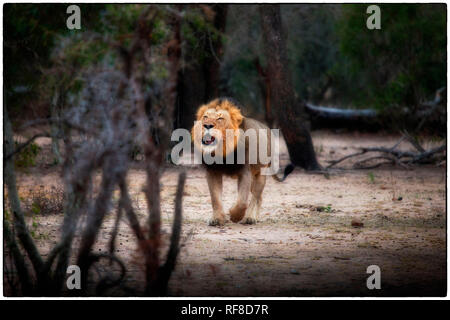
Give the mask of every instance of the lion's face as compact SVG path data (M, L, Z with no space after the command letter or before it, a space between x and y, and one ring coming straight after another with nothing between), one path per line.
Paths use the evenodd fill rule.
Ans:
M239 126L243 119L242 115L237 107L227 100L222 101L217 99L199 108L197 112L197 120L193 127L192 134L195 147L203 152L213 155L222 155L224 156L235 149L236 147L239 136ZM227 129L230 130L227 135Z

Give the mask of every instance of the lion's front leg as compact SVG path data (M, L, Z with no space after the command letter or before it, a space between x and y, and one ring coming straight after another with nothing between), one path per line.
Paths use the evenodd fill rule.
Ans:
M266 176L262 175L258 171L253 177L251 186L252 198L250 202L249 208L248 208L245 216L242 222L245 224L253 224L257 221L261 207L262 199L262 193L264 189L266 180Z
M219 225L224 225L225 221L225 215L223 210L222 201L222 174L214 171L207 170L207 181L211 197L213 212L212 218L207 223L212 226Z
M236 203L230 210L230 217L231 221L235 222L239 222L245 215L247 207L248 197L250 192L251 182L251 177L250 170L245 170L244 168L244 173L238 177L238 198Z

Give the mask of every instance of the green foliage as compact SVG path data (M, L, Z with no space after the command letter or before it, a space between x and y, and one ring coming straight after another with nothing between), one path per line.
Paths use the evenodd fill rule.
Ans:
M287 5L282 7L282 13L287 32L287 42L289 58L294 72L292 73L294 85L296 91L302 99L315 103L320 103L323 97L325 91L330 84L331 78L331 70L336 61L338 54L338 49L337 36L335 30L336 21L338 17L337 13L340 7L333 5Z
M38 219L37 217L33 216L32 215L32 219L31 228L30 226L29 231L33 239L39 239L39 236L37 234L37 230L39 226Z
M64 190L60 188L52 187L48 190L45 189L44 186L40 186L40 188L35 189L31 189L26 199L22 199L21 201L24 207L24 210L29 216L44 215L62 214L64 210L65 196Z
M429 100L438 88L446 85L446 5L436 4L381 4L381 30L368 30L365 22L369 16L366 12L367 4L322 5L303 4L281 6L283 24L287 35L287 44L295 91L300 98L318 104L363 108L376 108L385 113L388 119L394 116L396 111L406 108L413 110L420 101ZM222 69L229 91L246 105L254 106L258 113L264 112L261 107L262 102L260 89L257 82L259 77L255 70L254 59L259 56L262 66L266 65L262 52L259 13L256 6L232 6L228 20L227 35L227 47L224 64ZM331 97L326 97L327 89L331 92Z
M343 13L336 26L340 42L341 57L334 67L333 74L341 92L351 98L355 106L375 107L386 112L395 112L395 108L407 107L412 109L421 101L428 99L433 96L435 91L446 84L446 12L445 5L435 4L381 4L381 30L369 30L366 26L366 20L368 16L365 12L367 5L343 5Z
M36 159L38 155L41 150L41 147L35 143L30 143L30 144L26 146L22 151L15 155L15 164L16 168L26 168L31 167L36 165ZM16 149L20 143L16 142L15 143Z
M29 230L30 234L34 240L48 240L50 237L49 233L43 233L39 232L39 218L33 215L32 217L32 221L31 226Z
M372 184L375 183L375 177L373 173L374 172L369 172L368 175L369 182Z
M181 36L183 40L183 45L184 53L188 55L188 59L192 63L203 63L205 59L212 58L213 55L210 49L210 42L218 40L221 35L209 19L209 18L200 7L194 7L194 6L185 11L185 16L181 24Z
M437 89L446 85L446 7L442 4L381 4L381 30L367 30L367 4L322 5L302 4L281 6L283 24L286 32L288 53L295 91L299 98L320 104L368 108L375 107L389 115L405 107L412 111L419 101L429 100ZM170 5L119 4L80 4L82 16L82 30L68 30L65 25L67 17L66 4L5 4L4 9L4 55L5 103L13 120L31 108L43 108L48 113L50 103L58 90L62 93L57 107L63 108L67 104L76 102L83 87L84 75L106 67L115 70L123 69L116 44L128 49L140 15L149 8L153 11L150 38L152 63L145 89L157 97L168 74L165 52L167 42L171 39L173 29L171 12L179 11L179 7ZM228 8L226 34L221 34L215 27L207 6L185 5L181 7L182 68L201 65L208 59L216 59L210 45L216 41L224 41L224 54L221 58L221 93L233 96L248 108L253 109L253 116L264 114L262 92L258 82L260 78L255 66L255 60L259 59L263 67L267 65L262 48L262 35L258 5L232 5ZM334 92L330 101L325 99L327 90Z
M67 4L5 4L4 9L4 93L5 103L13 118L19 114L23 115L26 110L32 106L30 102L38 98L42 84L47 78L43 71L52 65L51 54L54 46L58 41L58 36L69 34L77 34L76 30L69 31L66 26L66 20L68 16L66 12ZM103 5L88 5L80 4L82 15L82 27L84 31L92 27L91 21L95 21L95 17Z
M262 95L260 88L258 85L259 76L255 67L255 59L259 58L263 67L265 64L265 57L261 54L262 50L262 42L260 20L257 6L239 5L234 5L229 7L227 19L227 30L225 38L225 51L221 70L222 84L222 91L235 98L247 107L248 115L253 111L253 116L264 114Z
M138 5L120 6L112 4L107 4L104 10L101 14L101 28L104 33L110 34L116 36L126 34L134 30L137 21L140 15L143 6Z
M4 211L4 220L11 222L12 220L11 214L10 214L9 210L5 208Z
M38 203L34 202L32 205L31 209L32 213L36 215L36 214L40 214L41 210L41 209Z
M316 207L316 211L321 212L332 213L333 211L331 204L326 205L328 206L320 206Z
M151 32L149 36L153 50L151 59L155 62L150 72L150 78L154 80L149 86L156 86L155 83L163 81L167 76L166 64L160 60L164 55L163 46L172 34L163 6L153 6L136 4L124 5L104 4L106 5L80 5L82 17L82 30L68 30L65 25L66 13L66 5L51 7L51 12L58 17L58 21L53 21L54 17L49 18L48 24L38 25L42 28L46 26L51 31L48 42L37 41L36 45L43 53L36 55L36 60L31 60L26 63L15 63L20 59L24 59L24 52L17 52L18 59L11 54L5 54L5 59L12 62L6 65L32 65L34 69L30 74L30 81L33 87L33 94L27 91L26 98L35 105L42 106L47 109L42 117L49 114L51 104L55 103L55 112L59 112L69 106L78 103L80 98L79 94L84 86L85 76L107 68L118 70L123 69L116 44L128 48L133 38L139 16L150 6L156 13L152 20ZM26 8L32 10L40 21L48 14L46 6L33 4L28 6L17 6L11 7L6 20L13 25L12 30L23 28L29 30L29 24L22 20L18 23L13 23L14 19L18 16L22 19ZM13 85L22 84L21 80L8 77L7 83ZM14 108L14 104L8 99L8 108ZM23 100L18 98L20 109L24 104ZM28 30L34 38L34 31Z

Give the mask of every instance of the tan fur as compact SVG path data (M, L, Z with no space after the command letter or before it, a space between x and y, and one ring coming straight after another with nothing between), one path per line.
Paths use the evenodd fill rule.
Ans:
M268 166L260 163L259 158L257 164L248 164L248 141L245 145L246 157L246 163L231 175L225 167L226 165L215 167L207 167L207 180L212 202L213 214L209 222L210 225L224 225L226 218L222 203L222 187L223 175L227 174L238 180L238 198L236 203L229 211L231 221L251 224L256 223L260 209L262 200L262 194L267 176L261 175L261 168ZM214 152L221 152L212 147L208 148L201 144L204 132L204 125L211 125L222 132L223 142L223 146L222 155L226 155L235 149L239 139L249 139L239 134L239 128L245 131L248 129L267 129L267 136L264 135L267 139L268 154L270 154L270 131L268 127L256 120L243 117L238 107L230 101L226 99L215 99L209 103L199 107L196 117L197 121L192 130L192 135L194 142L194 146L203 152L207 150ZM232 148L227 149L225 129L231 129L235 130L235 137L232 143ZM250 192L253 195L248 205L248 200ZM259 144L259 136L257 141Z

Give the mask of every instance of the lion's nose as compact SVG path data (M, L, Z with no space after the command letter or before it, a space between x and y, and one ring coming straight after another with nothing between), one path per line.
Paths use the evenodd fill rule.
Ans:
M214 125L212 125L204 124L204 126L203 124L204 128L208 129L208 130L214 127Z

